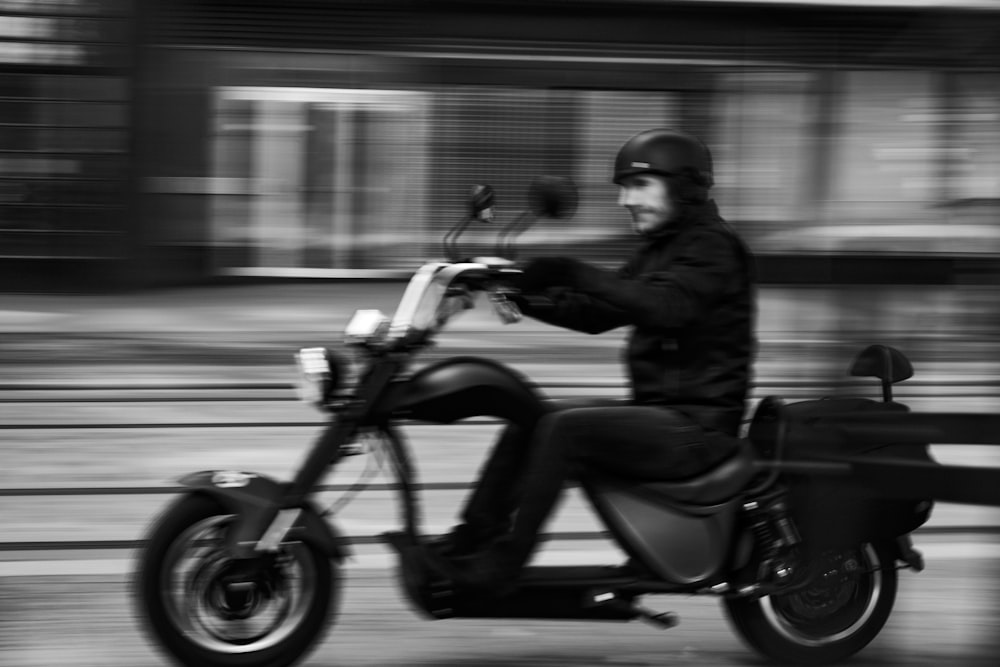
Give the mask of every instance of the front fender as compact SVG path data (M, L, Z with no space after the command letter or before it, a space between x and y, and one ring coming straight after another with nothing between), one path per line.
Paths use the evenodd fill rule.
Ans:
M180 484L191 489L195 493L203 493L219 501L227 511L236 516L236 525L228 534L229 546L237 557L253 557L254 547L277 514L287 485L257 473L226 470L210 470L188 474L179 480ZM300 515L286 535L285 540L301 540L315 545L330 557L340 561L348 555L345 538L338 531L321 517L315 506L307 502L302 505Z
M450 423L471 417L492 416L516 423L532 423L541 417L548 409L541 393L532 383L508 367L488 359L468 356L449 359L424 368L409 379L392 384L375 409L376 419L403 418L440 423Z

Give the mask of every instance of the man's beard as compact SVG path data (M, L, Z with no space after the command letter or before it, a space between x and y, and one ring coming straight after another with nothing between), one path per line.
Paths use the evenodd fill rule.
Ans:
M671 224L672 216L669 211L661 209L656 209L645 208L632 211L633 227L634 231L639 234L644 236L653 235L661 231Z

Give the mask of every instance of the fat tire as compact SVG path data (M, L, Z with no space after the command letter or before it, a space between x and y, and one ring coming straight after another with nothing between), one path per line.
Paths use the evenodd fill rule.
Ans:
M793 626L778 627L789 618L773 606L796 594L766 596L762 598L725 598L724 604L732 626L749 646L764 656L779 664L790 665L826 665L842 661L866 647L879 633L884 626L894 606L899 577L895 565L895 551L890 543L861 544L855 548L869 559L876 559L874 571L860 575L864 580L857 586L867 598L860 603L861 616L867 613L867 617L856 627L826 636L820 634L806 635ZM845 631L843 637L835 637Z
M172 622L160 582L167 554L171 546L186 530L207 519L230 514L218 500L203 493L194 493L182 497L170 506L151 527L144 547L138 556L138 565L131 582L138 617L147 635L177 663L186 667L289 667L305 657L307 653L318 645L322 637L332 624L339 598L340 580L338 568L316 545L306 542L304 551L316 573L315 594L298 626L285 639L263 650L244 653L229 653L208 649L188 639L182 629Z

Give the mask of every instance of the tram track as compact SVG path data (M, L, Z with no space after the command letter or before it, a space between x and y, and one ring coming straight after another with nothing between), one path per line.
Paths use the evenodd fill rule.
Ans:
M69 511L83 511L73 506L96 502L101 506L140 505L125 521L137 527L152 517L159 502L182 489L167 482L175 469L186 471L221 460L256 470L262 460L280 478L282 465L293 464L325 420L298 402L292 377L291 351L305 342L329 339L318 334L204 332L160 336L126 331L113 336L95 335L81 343L74 335L51 335L36 345L22 344L26 356L6 356L1 366L12 371L0 385L0 433L28 463L25 475L10 471L0 478L0 501L15 509L35 500L64 503ZM552 398L627 394L616 353L621 341L583 338L568 343L551 331L456 331L442 348L429 350L422 363L457 354L487 354L537 380L538 387ZM918 409L999 404L1000 376L994 366L976 367L966 349L958 364L933 358L934 364L918 364L918 376L897 386L897 399ZM878 391L869 380L825 373L820 379L802 362L812 358L789 350L787 340L764 340L750 404L767 394L798 400L845 393L874 396ZM454 504L469 488L477 463L499 421L485 419L469 420L464 427L413 425L438 447L420 489L446 495ZM54 531L26 530L0 537L0 553L116 549L131 549L141 545L137 529L127 534L92 535L84 528L62 539L51 539ZM995 533L998 523L978 514L970 519L950 518L925 530ZM552 531L555 539L592 539L599 533L571 522ZM150 455L163 467L163 476L135 475L129 466L146 467ZM74 476L63 470L60 457L87 464L87 473ZM223 358L199 353L228 344L239 349ZM457 454L455 439L479 443L475 452ZM395 485L376 483L367 488L379 496L391 496ZM357 533L347 536L355 544L378 542L372 533ZM322 493L344 493L351 484L327 484ZM791 349L801 351L823 343L802 338ZM246 374L230 375L230 363L237 363ZM438 507L440 517L455 507ZM62 513L61 504L45 511ZM440 467L434 457L452 462ZM455 429L469 436L451 436ZM96 459L87 460L92 446Z

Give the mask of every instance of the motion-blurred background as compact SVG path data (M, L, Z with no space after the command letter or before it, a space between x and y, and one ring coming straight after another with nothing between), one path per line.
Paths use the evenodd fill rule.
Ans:
M719 206L760 258L762 280L771 283L982 283L1000 252L1000 10L990 0L740 2L644 0L308 0L244 2L233 0L0 0L0 277L10 290L107 289L202 283L233 276L365 277L403 275L417 263L440 254L440 236L460 215L469 185L486 181L498 188L501 215L517 213L527 181L543 172L572 177L581 187L582 205L574 221L542 226L524 239L527 247L617 262L630 233L608 178L615 149L631 134L652 126L677 126L700 134L716 153Z
M487 181L497 189L501 222L522 210L526 185L540 173L571 177L580 187L581 205L574 219L542 222L521 238L520 255L570 253L605 265L617 265L634 239L609 178L614 153L625 139L644 128L673 125L701 135L716 155L716 201L757 256L761 284L785 306L762 314L763 330L793 342L890 342L924 358L948 356L961 346L970 360L985 359L1000 321L996 295L1000 254L1000 4L991 0L868 1L470 0L0 0L0 291L28 293L119 292L251 280L405 278L419 263L442 256L441 237L462 215L470 185ZM482 225L463 235L464 251L490 255L497 228Z

